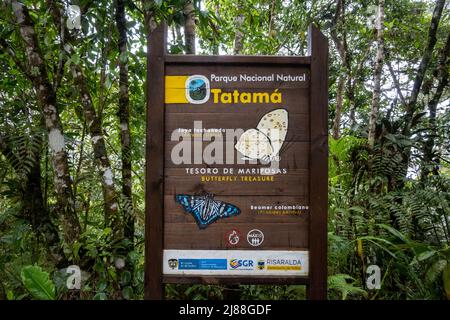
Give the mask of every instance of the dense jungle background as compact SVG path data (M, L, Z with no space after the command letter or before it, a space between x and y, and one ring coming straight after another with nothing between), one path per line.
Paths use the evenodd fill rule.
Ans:
M450 299L450 95L449 86L450 54L450 4L444 0L315 0L311 1L289 0L166 0L96 0L62 1L56 0L2 0L0 9L0 299L143 299L144 195L146 36L162 20L169 24L168 52L181 54L306 55L308 25L313 22L328 36L330 48L329 127L329 299ZM166 296L170 299L305 299L305 288L301 286L239 286L167 285ZM66 267L77 264L82 270L81 290L69 290L66 285ZM381 268L380 290L368 290L366 267L374 264ZM70 3L81 7L80 29L75 18L68 22Z

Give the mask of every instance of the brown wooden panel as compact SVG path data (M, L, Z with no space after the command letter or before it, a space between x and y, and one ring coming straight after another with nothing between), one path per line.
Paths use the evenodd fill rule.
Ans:
M187 64L179 64L175 65L167 64L165 71L167 76L174 75L178 76L185 75L205 75L210 81L210 88L231 89L231 90L238 89L241 91L247 88L257 88L273 90L277 88L307 88L309 85L309 68L301 67L285 66L281 65L274 68L269 68L265 66L250 65L246 66L244 65L239 67L222 64L206 65L199 69L198 66L194 66ZM274 75L274 81L240 81L240 75L247 75L252 76L256 74L259 76L267 76ZM277 80L276 77L278 75L304 76L304 81L291 81ZM212 74L218 77L231 76L237 76L239 81L213 81Z
M267 67L282 65L309 65L311 60L309 56L267 56L263 55L255 56L237 55L229 56L207 55L182 55L168 54L166 57L166 62L170 64L188 64L192 65L201 64L201 65L208 64L235 64L239 66L243 64L248 65L259 65L263 64Z
M308 298L321 299L326 298L326 247L327 165L326 149L327 145L327 43L321 32L313 27L309 30L309 47L310 57L188 56L174 56L165 54L166 27L162 25L148 39L147 130L146 213L145 299L163 297L161 282L224 284L246 283L285 284L297 283L309 285ZM193 120L202 120L204 128L255 128L261 117L276 108L285 108L289 113L289 124L288 135L281 152L280 169L287 168L289 174L273 176L276 181L258 182L201 181L202 175L188 175L184 168L171 163L170 151L177 142L170 141L170 135L176 128L193 128ZM198 249L211 250L227 248L225 233L233 228L238 229L243 238L238 246L232 249L257 250L309 250L309 277L247 276L162 276L162 249ZM252 75L288 74L305 76L304 81L293 82L280 80L261 82L231 81L227 83L210 81L211 88L219 88L226 92L272 92L277 88L283 95L283 103L214 104L212 94L209 101L200 105L178 104L164 104L164 75L203 75L210 79L212 72L218 76L247 74ZM175 193L195 194L207 191L215 194L215 198L238 206L242 211L240 215L225 219L220 219L201 231L191 215L186 213L174 200ZM251 211L250 205L271 203L309 205L309 210L299 215L283 216L259 215ZM266 237L261 247L252 247L246 240L246 233L252 229L260 229ZM257 168L262 165L248 164L191 164L190 168L200 167ZM176 92L168 94L173 101L183 101L183 95L177 100ZM210 142L205 140L203 148Z
M309 169L309 142L297 142L285 142L281 150L281 159L279 165L280 168L285 168L289 170L305 169ZM255 164L247 162L244 164L237 164L238 152L234 150L234 164L227 164L225 157L222 164L215 163L210 165L204 163L198 164L194 164L193 151L194 146L192 142L191 149L191 164L183 164L177 165L172 162L171 157L172 148L179 142L171 141L165 141L165 168L178 167L214 167L221 168L225 167L230 168L251 168L266 167L269 165L263 165L260 163ZM209 143L205 141L202 145L202 150L204 150ZM224 144L223 150L224 158L226 154L226 147Z
M308 216L308 210L289 211L290 214L274 214L275 209L269 210L251 210L252 206L263 206L296 205L307 206L308 199L303 197L275 196L255 196L251 197L239 196L221 196L216 199L222 201L236 205L241 211L240 215L236 216L235 219L223 219L223 223L227 224L240 223L295 223L302 219L307 219L303 216ZM175 201L175 195L165 195L164 199L165 223L191 223L194 221L192 215L185 213L182 206Z
M218 113L249 114L247 113L263 114L267 113L277 108L284 108L291 114L309 114L309 88L296 88L294 89L280 89L279 91L282 95L282 102L278 104L270 103L226 104L220 103L212 103L212 96L208 103L195 105L191 104L165 104L165 111L168 113ZM262 90L251 89L247 89L248 92L259 92Z
M207 192L219 195L237 195L256 196L258 195L267 196L271 195L276 196L278 195L307 197L309 181L307 170L291 170L289 175L274 175L274 181L260 182L242 182L239 175L236 181L212 181L202 180L200 176L187 176L184 174L185 170L181 168L167 168L165 171L165 179L164 190L165 194L192 194L202 192Z
M299 218L298 223L225 223L223 219L217 221L207 227L206 229L200 230L196 223L164 223L164 244L165 249L201 249L206 250L223 249L227 247L225 236L228 231L235 228L240 232L243 238L234 249L269 250L297 250L308 248L308 220L305 216ZM247 242L246 237L247 233L253 229L258 229L264 233L264 241L259 247L253 247ZM236 221L236 217L231 217L227 220Z
M198 113L166 113L165 120L165 132L166 140L170 141L173 132L175 132L181 128L184 129L194 129L194 121L202 121L202 129L243 129L244 131L256 127L259 121L265 114L248 113L244 116L238 116L228 113L224 114ZM309 119L308 115L302 114L290 114L288 120L288 131L285 141L289 142L294 141L309 141ZM189 133L185 134L189 137ZM224 133L222 137L226 137Z

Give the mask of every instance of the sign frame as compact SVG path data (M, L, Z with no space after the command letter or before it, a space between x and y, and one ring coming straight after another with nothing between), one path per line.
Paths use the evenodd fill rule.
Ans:
M161 23L147 38L147 72L146 95L147 123L146 144L145 239L145 260L144 299L164 299L164 284L170 283L199 284L276 284L281 285L298 284L307 286L307 298L313 300L324 300L327 296L327 220L328 194L328 40L312 23L308 30L308 56L221 56L175 55L167 54L167 23ZM164 209L164 138L165 121L164 117L165 65L167 64L185 63L196 65L208 64L259 65L279 65L308 66L310 70L309 101L310 120L309 185L309 276L260 276L193 276L163 275Z

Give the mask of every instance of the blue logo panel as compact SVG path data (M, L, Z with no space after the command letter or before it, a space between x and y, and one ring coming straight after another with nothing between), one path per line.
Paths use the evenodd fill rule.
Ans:
M227 270L227 259L179 259L179 265L178 269L181 270Z

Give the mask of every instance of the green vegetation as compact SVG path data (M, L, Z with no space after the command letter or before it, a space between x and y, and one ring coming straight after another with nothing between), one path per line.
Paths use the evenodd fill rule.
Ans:
M146 35L161 19L169 23L168 49L171 53L275 55L306 55L306 29L313 22L330 38L329 139L329 299L450 299L450 93L449 89L450 51L450 14L448 1L377 0L373 1L318 0L314 1L248 0L244 1L212 0L75 1L81 8L81 29L71 28L77 24L67 24L67 0L2 0L0 6L0 299L143 299L144 195ZM169 299L305 299L305 288L301 286L239 286L167 285L166 294ZM81 290L67 290L65 268L77 264L83 272ZM375 264L381 269L381 290L369 290L366 286L366 267Z

